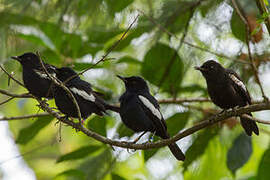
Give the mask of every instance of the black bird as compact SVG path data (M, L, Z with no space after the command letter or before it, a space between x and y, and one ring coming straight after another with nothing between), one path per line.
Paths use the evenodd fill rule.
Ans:
M77 76L70 80L67 79L78 74L75 71L68 67L56 68L56 76L60 81L64 82L68 80L65 85L70 90L77 102L81 112L81 116L84 120L93 113L101 116L105 114L107 109L118 112L119 108L110 105L106 103L102 98L97 95L98 93L92 90L91 84L81 79ZM78 113L75 105L67 93L62 87L55 85L54 92L54 96L56 105L61 112L67 116L65 117L71 117L78 118Z
M10 57L20 62L23 68L23 81L25 86L28 90L30 93L39 98L45 97L46 98L53 98L52 89L52 82L43 69L40 63L39 58L36 54L30 52L24 54L20 56L16 56ZM45 66L47 70L51 75L55 76L55 67L51 65L47 64L44 63Z
M147 84L143 78L137 76L125 77L118 76L125 84L126 90L124 94L120 98L120 115L123 122L126 126L136 132L144 132L149 131L155 134L164 139L168 139L170 137L167 131L167 127L162 115L160 111L159 105L157 101L150 93ZM184 161L185 156L176 143L171 143L169 147L171 151L176 158L176 159Z
M199 67L195 67L195 69L199 70L203 75L206 80L207 84L208 93L213 103L223 109L228 109L233 108L238 106L241 107L251 104L251 99L248 91L244 84L240 78L237 73L230 69L225 69L218 63L212 60L209 60ZM255 122L247 118L240 117L241 124L245 131L247 135L251 136L253 131L257 135L259 135L259 130ZM250 112L248 115L252 116Z

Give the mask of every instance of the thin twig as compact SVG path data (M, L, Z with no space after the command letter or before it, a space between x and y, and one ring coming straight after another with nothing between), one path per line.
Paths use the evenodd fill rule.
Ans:
M63 83L55 77L53 76L49 73L48 72L45 66L44 65L44 64L38 51L37 53L36 53L39 59L41 65L43 69L46 74L50 79L50 80L58 86L59 86L65 90L69 97L72 101L76 108L78 114L78 118L80 123L82 122L82 119L80 109L76 99L75 98L68 88L66 87L64 83Z
M9 97L9 98L5 100L2 102L0 102L0 106L10 101L16 97Z
M250 64L250 63L243 60L232 58L229 57L222 54L217 53L212 51L205 48L200 47L184 40L183 43L193 48L195 48L202 51L207 52L216 56L223 58L240 63L245 64ZM142 14L150 21L155 25L162 31L173 37L174 37L179 40L181 39L173 33L168 30L163 26L160 24L153 18L145 14L142 10L138 9L137 10Z
M265 101L268 101L268 99L265 94L258 74L258 71L255 65L251 52L250 43L249 45L250 39L250 33L251 35L250 29L247 18L243 11L241 11L240 7L236 1L234 0L232 0L232 3L236 12L245 25L246 35L246 42L248 50L248 56L251 63L251 66L253 70L256 81L259 86L263 97Z
M199 102L210 102L212 101L208 98L181 98L183 99L178 98L176 99L162 99L158 101L161 104L180 104L184 103Z
M178 54L178 52L181 48L185 39L186 36L188 32L188 27L189 29L190 22L194 14L196 7L199 6L201 1L197 1L199 2L196 5L192 6L191 7L191 11L186 24L184 28L184 31L182 36L179 42L179 44L177 48L178 49L174 51L174 53L169 61L169 62L162 76L161 75L161 79L158 85L158 87L161 87L164 82L168 76L169 73L172 66L173 66L174 62L175 61Z
M3 68L1 64L0 66L1 70L6 74L9 76L8 77L15 81L15 82L23 87L25 87L24 84L23 84L19 81L15 79L12 75L7 72L4 67Z
M32 95L28 93L20 94L14 94L7 91L3 90L0 89L0 93L11 97L18 98L33 98L33 96Z
M267 16L264 20L266 26L269 34L270 34L270 21L269 12L264 2L264 0L256 0L257 6L259 8L261 15L262 16L267 15Z
M28 115L19 116L13 117L0 117L0 121L4 121L17 120L21 120L26 119L39 117L50 116L50 114L45 112L45 113L36 114Z
M129 26L127 29L120 38L120 39L113 44L108 50L104 56L103 54L103 57L98 61L90 67L77 74L73 76L72 76L65 81L64 84L70 80L78 76L83 74L89 70L93 68L97 65L105 60L108 55L113 51L111 50L114 50L124 38L127 34L131 28L137 20L139 16L139 14L138 14L133 21Z

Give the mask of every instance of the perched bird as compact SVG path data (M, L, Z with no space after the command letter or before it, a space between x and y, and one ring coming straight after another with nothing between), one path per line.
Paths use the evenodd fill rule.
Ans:
M30 93L39 98L45 97L46 98L53 98L52 89L52 87L53 83L43 69L40 63L39 58L36 54L30 52L24 54L20 56L16 56L10 57L20 62L22 66L23 70L23 81L25 86L28 90ZM51 65L43 63L49 73L53 76L55 76L55 67Z
M56 68L56 76L60 81L64 82L68 80L65 85L71 92L76 100L80 109L82 119L84 120L93 113L101 116L105 113L107 109L118 112L119 108L113 106L106 103L102 98L97 95L98 93L92 90L91 84L81 79L80 78L75 71L68 67L63 67L61 68ZM71 117L78 118L78 113L75 105L67 93L61 86L55 85L54 90L54 96L56 105L61 112L67 116L65 117ZM77 76L69 80L68 79L73 76Z
M167 127L162 115L160 111L159 105L156 99L150 94L149 89L146 82L143 78L137 76L125 77L118 76L125 84L126 91L124 93L120 98L120 115L123 122L126 126L136 132L144 132L149 131L155 134L164 139L168 139L170 137L167 131ZM176 143L171 143L169 147L171 151L176 158L176 159L184 161L185 156Z
M203 75L206 80L208 92L210 97L214 104L225 110L239 106L240 107L245 106L251 104L251 99L248 91L244 84L240 78L237 73L232 70L223 68L220 64L212 60L209 60L199 67L195 67L195 69L199 70ZM240 117L241 124L245 131L247 135L251 136L253 131L257 135L259 135L259 130L255 122L247 118ZM252 116L250 112L248 115Z

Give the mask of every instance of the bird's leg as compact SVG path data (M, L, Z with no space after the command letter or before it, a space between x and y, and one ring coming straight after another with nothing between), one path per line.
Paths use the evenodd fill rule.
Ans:
M154 131L154 132L151 137L150 136L149 142L153 142L155 134L156 134L156 131Z
M144 132L139 135L132 143L132 144L136 144L140 139L146 132L145 130Z
M227 111L227 109L221 109L223 110L219 112L218 115L223 113Z

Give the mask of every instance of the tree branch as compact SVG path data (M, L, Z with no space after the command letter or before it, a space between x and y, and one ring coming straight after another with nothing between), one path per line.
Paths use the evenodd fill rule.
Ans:
M13 117L0 117L0 121L6 121L15 120L19 120L33 118L40 117L49 116L50 114L45 112L45 113L36 114L30 115L19 116Z
M168 139L161 140L154 143L150 143L134 144L128 142L118 141L113 140L100 135L92 131L91 131L80 124L64 119L56 112L49 108L47 104L38 99L36 100L38 100L40 104L42 109L46 111L64 123L69 125L76 129L76 130L81 131L86 135L95 139L96 140L108 145L131 149L143 149L143 150L147 149L158 148L169 145L170 144L177 141L198 131L204 128L212 125L222 121L230 117L235 116L240 116L240 115L252 112L265 110L269 110L270 108L270 104L267 102L263 102L245 107L241 107L237 109L223 112L223 113L212 116L201 122L197 124L192 127L185 130Z
M139 16L139 14L138 14L133 21L129 26L127 29L122 35L118 41L117 41L113 44L102 58L90 67L84 70L76 75L72 76L65 81L64 84L70 80L78 76L83 74L94 67L100 63L105 60L105 59L119 44L124 38L127 34L131 28L137 20Z
M73 95L70 91L65 85L64 83L63 83L55 77L53 76L49 73L48 72L40 56L39 52L36 53L38 57L43 70L44 70L47 76L49 77L52 82L58 86L59 86L64 89L75 106L78 114L78 118L80 123L82 123L82 121L81 112L78 104L77 101Z
M33 98L33 96L32 95L28 93L20 94L14 94L7 91L3 90L0 89L0 93L11 97L18 98Z
M253 70L256 81L259 86L263 97L265 101L268 101L268 99L265 94L258 74L258 71L255 65L251 52L250 43L249 45L250 39L250 33L251 35L250 29L247 18L244 12L242 11L241 11L240 7L236 1L234 0L232 0L232 3L236 12L242 21L245 25L246 35L246 42L248 50L248 56L251 63L252 70Z
M212 101L208 98L181 98L183 99L178 98L176 99L162 99L157 101L161 104L180 104L184 103L199 102L210 102Z
M259 9L262 17L263 16L266 14L267 16L264 20L266 26L269 34L270 34L270 18L268 14L269 14L268 10L263 0L256 0L257 6Z
M205 48L200 47L184 40L183 43L193 48L195 48L202 51L207 52L216 56L223 58L240 63L245 64L250 64L250 63L240 59L231 58L225 55L214 52ZM180 40L180 38L173 33L168 30L163 26L160 24L153 18L145 14L142 10L138 9L137 10L142 14L150 21L159 28L159 29L165 33L166 33L171 36L176 38L176 39Z

